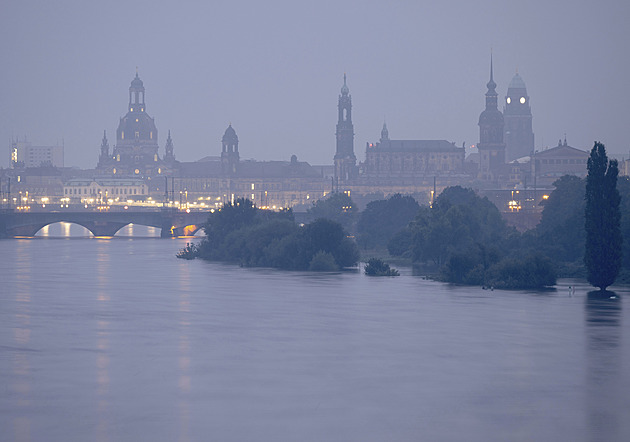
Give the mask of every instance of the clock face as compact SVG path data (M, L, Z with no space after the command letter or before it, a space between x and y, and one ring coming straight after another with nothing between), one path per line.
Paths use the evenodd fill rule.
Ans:
M507 104L510 104L511 102L511 98L509 97L508 96L506 100Z
M520 99L520 103L523 104L525 103L526 99L525 97L521 97Z

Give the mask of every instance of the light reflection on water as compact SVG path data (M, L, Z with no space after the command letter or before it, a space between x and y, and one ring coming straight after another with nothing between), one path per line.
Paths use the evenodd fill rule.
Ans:
M190 239L124 238L56 239L52 237L1 241L0 356L0 428L9 430L8 440L434 440L627 440L630 433L629 371L628 314L622 303L627 289L618 287L616 299L593 297L582 283L566 280L554 291L537 293L492 291L447 285L412 276L409 269L401 268L402 277L369 279L358 272L327 274L294 273L175 259L174 254ZM578 287L574 296L568 294L567 285Z

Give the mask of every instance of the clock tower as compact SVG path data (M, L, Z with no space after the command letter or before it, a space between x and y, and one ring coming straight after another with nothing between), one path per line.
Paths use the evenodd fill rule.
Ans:
M506 155L508 161L531 155L534 150L534 134L532 128L532 115L525 83L517 71L509 84L506 97L503 115L505 124L504 129L504 136L506 147Z

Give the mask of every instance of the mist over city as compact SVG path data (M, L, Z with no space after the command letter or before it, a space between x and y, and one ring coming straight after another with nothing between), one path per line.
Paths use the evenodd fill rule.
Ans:
M629 3L625 1L365 1L54 1L6 0L0 6L0 166L0 439L10 441L407 441L630 441L630 308L630 174Z
M359 160L363 160L365 143L377 141L385 120L393 139L443 139L470 146L479 142L477 119L483 108L492 50L500 108L510 80L517 70L526 83L531 102L536 150L554 146L566 135L569 145L587 151L595 140L604 142L612 154L627 157L629 146L625 129L630 118L630 91L624 87L630 62L623 46L629 37L626 23L630 14L627 1L553 2L450 1L437 3L403 1L385 2L297 2L272 0L264 3L251 1L162 3L158 2L5 2L2 7L1 50L6 67L0 74L3 89L0 111L0 138L7 148L12 140L27 138L36 145L65 144L65 165L92 169L97 161L103 129L113 138L119 119L126 114L127 86L138 70L147 90L147 109L160 131L158 142L162 150L170 129L179 161L193 161L218 152L222 134L230 122L239 133L242 158L288 160L293 155L312 164L331 164L334 153L337 96L346 72L354 104L355 146ZM9 153L0 156L0 166L9 167Z

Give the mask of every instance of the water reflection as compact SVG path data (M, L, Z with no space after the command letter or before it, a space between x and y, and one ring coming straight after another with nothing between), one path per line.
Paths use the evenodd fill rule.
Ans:
M621 383L621 357L620 352L621 330L621 312L622 308L621 297L614 292L604 291L592 291L587 294L585 306L586 319L587 385L586 408L588 413L587 420L590 441L604 441L621 440L619 432L618 412L621 402L619 387Z
M179 393L178 407L180 424L179 441L186 441L190 440L189 434L190 418L190 402L191 380L190 369L191 359L189 331L190 327L190 301L189 297L190 289L190 266L184 265L180 265L179 273L180 277L179 284L179 324L180 330L178 348L178 361L179 377L178 381Z
M96 441L105 441L110 440L109 435L109 424L108 420L109 410L109 389L110 383L109 368L110 362L109 353L110 349L109 328L109 322L103 319L97 319L97 340L96 344L97 350L96 356L97 412L98 419L96 429ZM99 240L96 259L97 264L96 273L96 291L97 309L98 313L101 318L106 317L108 309L108 304L110 300L108 280L110 272L110 257L107 246L107 241Z
M29 414L31 386L30 382L31 376L31 366L29 346L31 338L31 320L30 309L32 285L32 263L30 257L30 252L28 241L19 241L16 251L15 277L17 282L15 293L15 309L13 335L15 346L15 350L13 354L13 372L15 379L13 386L13 392L15 396L15 407L16 415L14 421L14 432L16 440L30 441L30 424Z

